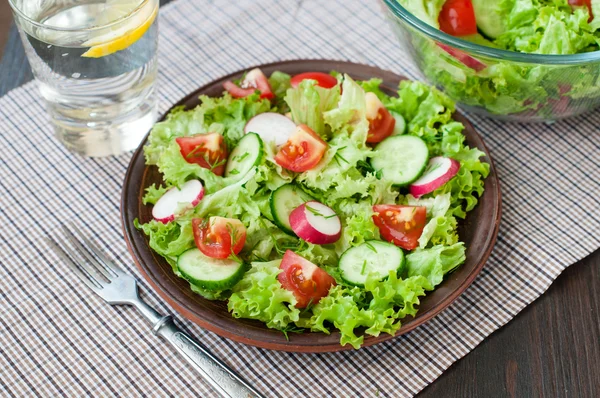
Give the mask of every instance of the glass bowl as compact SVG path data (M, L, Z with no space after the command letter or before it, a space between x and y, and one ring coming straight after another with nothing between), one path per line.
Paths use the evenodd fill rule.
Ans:
M449 35L423 22L404 8L395 0L381 0L384 9L392 29L426 78L455 101L465 110L500 119L524 122L546 122L581 114L600 106L600 51L568 55L549 55L520 53L483 46Z

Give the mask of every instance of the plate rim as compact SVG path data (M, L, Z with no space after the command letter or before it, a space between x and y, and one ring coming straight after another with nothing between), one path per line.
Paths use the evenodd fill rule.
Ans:
M120 205L121 225L128 250L138 270L157 294L185 318L218 335L242 343L271 350L306 353L317 353L353 350L352 345L341 346L339 342L325 345L301 345L293 344L293 338L285 343L259 341L245 337L243 333L237 334L206 321L192 313L183 302L172 296L160 286L159 280L148 273L142 262L141 248L135 244L133 234L142 232L135 228L133 221L137 214L132 219L127 203L133 196L137 199L135 203L139 204L143 193L143 188L138 192L131 192L135 166L140 157L144 158L143 149L148 140L149 132L133 154L128 165L123 183ZM407 333L428 322L452 304L473 282L480 273L490 256L495 246L501 221L502 207L500 183L492 157L482 137L465 116L457 110L452 116L466 126L471 128L478 143L477 147L484 151L491 170L486 180L486 190L492 189L494 202L492 217L494 227L489 229L481 259L458 287L434 307L424 312L419 312L414 321L402 326L395 335L383 333L376 337L366 336L361 349L390 340ZM397 79L409 79L402 75L374 66L342 60L320 59L296 59L267 63L248 67L211 80L188 94L174 104L163 114L157 122L163 120L172 109L198 97L200 93L208 89L218 82L234 78L247 71L256 67L263 68L283 67L291 64L296 65L309 64L317 62L330 65L332 70L340 69L340 65L357 67L382 75L389 75ZM144 167L140 182L144 180L149 168L143 160ZM143 248L153 255L157 254L148 246L148 239L144 236L147 245ZM315 334L321 332L309 332Z

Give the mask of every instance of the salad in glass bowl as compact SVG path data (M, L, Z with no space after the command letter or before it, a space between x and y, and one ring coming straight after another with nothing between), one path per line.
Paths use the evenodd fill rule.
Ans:
M549 121L576 115L600 106L600 16L600 2L593 0L383 0L392 27L427 79L466 109L498 118L521 121Z
M146 224L135 223L148 237L150 247L168 261L174 273L189 282L191 290L209 300L224 300L233 317L259 320L283 333L340 331L340 344L360 348L365 335L396 334L404 317L417 314L420 298L437 287L447 274L465 262L465 247L457 233L457 219L462 218L478 204L490 167L480 160L484 153L465 144L464 125L453 119L454 103L438 90L418 82L402 81L397 96L387 96L380 88L381 80L354 81L348 74L304 73L294 76L275 71L268 79L260 69L251 70L239 81L226 81L222 97L201 96L201 105L191 110L177 108L151 130L145 150L146 164L158 166L164 184L147 188L143 202L152 208L153 219Z

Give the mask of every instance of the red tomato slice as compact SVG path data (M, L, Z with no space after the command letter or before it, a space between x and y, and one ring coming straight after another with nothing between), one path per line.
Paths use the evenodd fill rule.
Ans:
M261 92L260 98L266 99L270 99L274 98L270 84L267 78L259 68L255 68L246 74L244 79L239 86L230 81L225 82L223 86L234 98L243 98L253 94L257 90Z
M336 285L335 279L326 272L311 262L291 251L287 250L280 265L282 271L278 276L278 280L285 289L291 291L297 300L296 307L301 308L308 307L309 303L313 305L319 302L321 298L327 295L331 287Z
M438 20L440 26L440 30L453 36L463 36L477 33L477 26L473 6L471 0L447 0L441 10Z
M298 87L300 83L304 80L313 80L317 81L317 85L324 88L331 88L336 86L338 82L336 78L328 74L320 72L307 72L296 75L292 77L290 82L292 87L294 88Z
M216 175L222 176L224 172L228 154L227 148L222 135L215 133L202 134L186 137L180 137L175 139L179 146L181 154L188 163L197 164L202 167L210 170Z
M421 206L385 205L377 205L373 206L374 213L373 218L374 222L378 227L382 238L406 250L412 250L418 247L418 241L426 224L426 208Z
M368 143L377 143L382 141L393 133L395 126L395 119L385 107L374 93L368 92L365 97L366 99L366 115L369 122L369 130L366 141Z
M591 4L591 0L568 0L569 5L576 7L577 6L587 6L589 11L590 16L588 22L592 20L593 16Z
M283 168L296 172L301 172L309 170L316 166L323 156L329 145L324 141L311 129L305 125L299 125L294 133L290 137L286 143L281 147L275 157L275 161Z
M240 220L220 217L211 217L207 220L198 218L192 219L192 225L195 243L199 250L208 257L222 259L228 258L232 254L237 255L243 248L246 238L246 229Z

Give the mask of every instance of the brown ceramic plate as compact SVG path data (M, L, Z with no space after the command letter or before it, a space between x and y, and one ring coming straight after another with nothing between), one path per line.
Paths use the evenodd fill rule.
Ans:
M191 291L186 281L174 275L169 264L160 256L150 249L146 236L134 227L134 219L138 218L143 224L151 219L150 207L141 203L145 188L152 184L161 182L161 176L156 167L146 167L142 148L145 140L133 156L124 181L121 208L124 233L130 251L140 271L157 292L163 298L182 315L201 326L222 336L239 342L269 349L297 352L329 352L352 349L350 345L343 347L339 344L340 334L309 333L291 334L289 342L281 332L267 328L262 322L233 318L227 310L226 302L207 300ZM459 234L467 247L467 262L456 271L448 275L442 284L422 300L417 317L404 319L403 324L397 335L406 333L429 320L451 304L473 281L483 267L493 248L498 232L501 208L499 183L493 164L490 174L485 183L485 192L479 204L459 226ZM318 60L299 60L282 62L259 66L268 75L278 70L292 75L308 71L328 72L334 70L347 73L356 79L364 80L376 77L383 79L382 88L390 94L394 93L402 76L370 66L346 62ZM183 105L190 109L199 104L198 95L218 96L222 94L222 83L227 80L239 79L244 71L240 71L210 83L192 93L174 106ZM482 140L465 117L457 113L454 118L466 125L465 134L469 145L478 148L486 153L485 161L492 163L489 154ZM368 346L388 340L394 337L384 333L377 337L365 337L364 346Z

